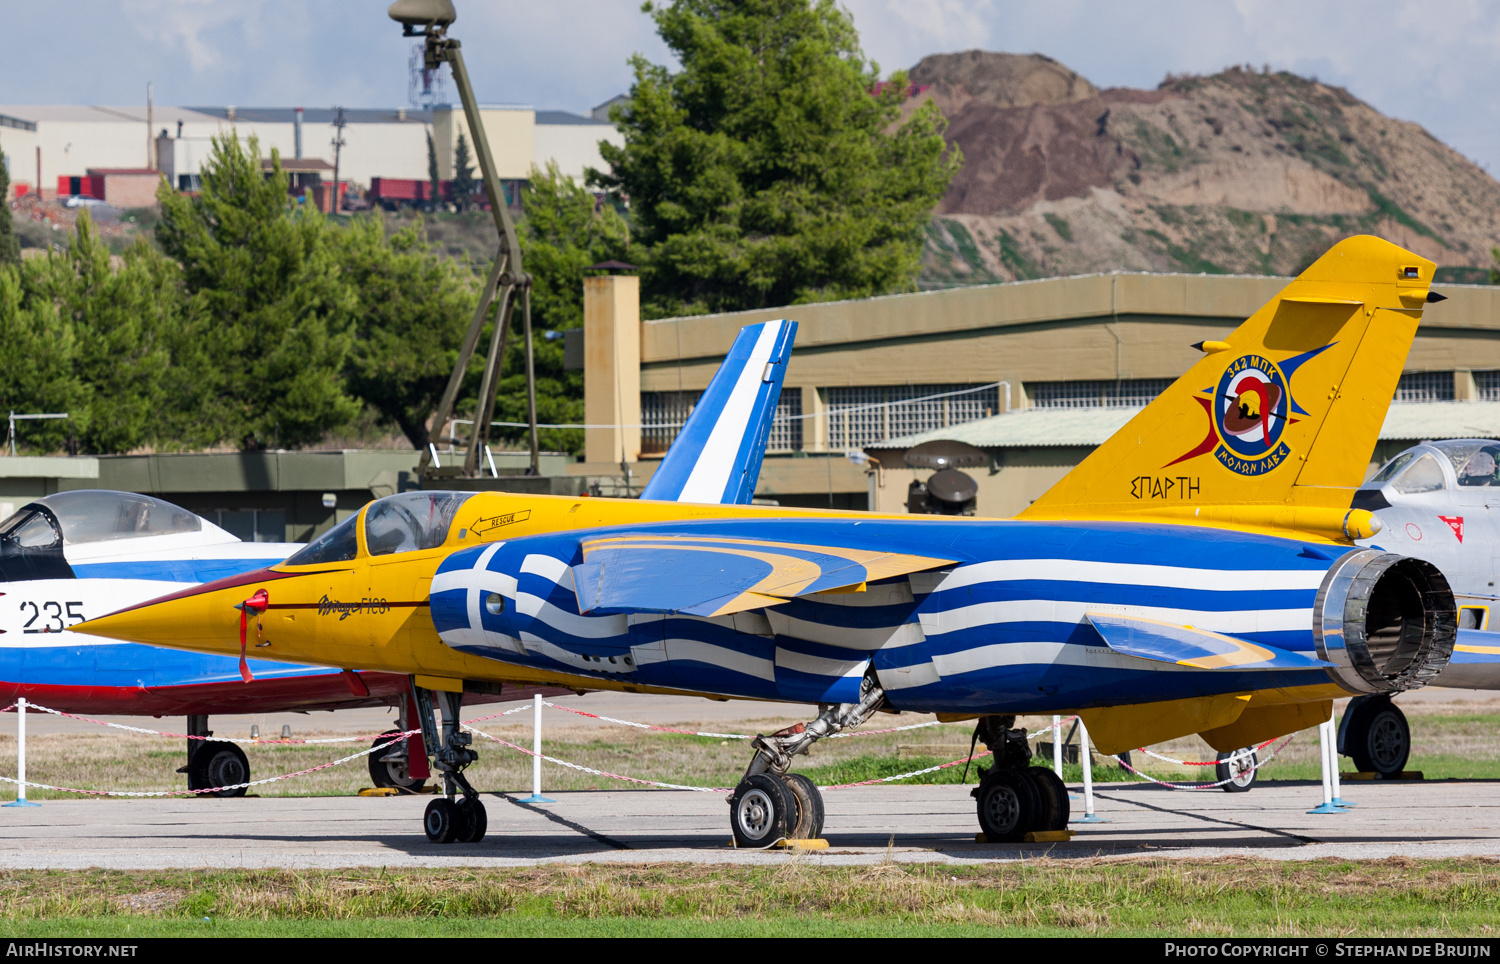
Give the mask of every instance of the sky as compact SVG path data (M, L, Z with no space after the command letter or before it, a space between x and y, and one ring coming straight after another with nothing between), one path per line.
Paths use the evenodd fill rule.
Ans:
M1044 3L1001 0L845 0L867 53L886 73L913 65L926 54L976 48L1051 55L1099 86L1155 87L1167 74L1212 73L1233 64L1270 65L1344 87L1387 114L1417 123L1485 168L1500 169L1500 4L1469 0L1151 0L1048 0ZM39 5L3 0L5 30L0 39L0 104L144 104L146 85L153 82L156 103L178 106L393 107L407 105L409 41L385 15L386 0L66 0ZM631 0L454 0L460 16L450 33L461 40L479 100L583 113L629 88L633 53L658 63L673 63L650 18Z

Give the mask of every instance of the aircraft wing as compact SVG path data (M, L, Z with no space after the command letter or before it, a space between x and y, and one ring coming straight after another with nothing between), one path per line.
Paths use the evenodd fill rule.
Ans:
M797 329L795 321L779 320L744 327L641 495L641 499L697 503L748 504L752 501Z
M1124 655L1203 670L1302 670L1328 667L1332 664L1296 653L1205 630L1153 620L1090 611L1086 617L1110 649Z
M869 582L948 565L957 560L875 550L779 542L747 538L646 531L587 538L580 545L584 561L572 568L580 613L651 612L714 616L777 605L796 597L825 592L857 591Z

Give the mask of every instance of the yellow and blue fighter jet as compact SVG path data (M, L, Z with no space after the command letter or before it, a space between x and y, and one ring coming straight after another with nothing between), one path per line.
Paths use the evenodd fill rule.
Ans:
M996 760L975 792L981 830L996 842L1066 825L1068 794L1049 770L1034 767L1014 714L1078 712L1106 754L1195 732L1225 751L1328 720L1334 697L1417 688L1436 676L1451 655L1457 623L1452 591L1432 564L1353 544L1377 529L1371 512L1350 508L1429 295L1435 264L1380 239L1363 236L1341 241L1225 339L1201 344L1204 358L1016 520L988 520L654 502L655 495L716 499L739 480L754 444L709 443L718 412L743 412L761 383L755 359L712 385L684 433L701 435L691 447L741 461L663 467L662 490L640 501L432 492L380 499L283 564L92 620L74 629L138 642L275 659L412 674L420 692L424 738L449 794L429 805L424 829L433 841L476 840L485 832L484 808L461 772L475 757L456 721L462 694L504 681L819 704L815 721L755 741L756 754L730 802L733 834L743 846L818 835L823 805L810 781L790 771L794 757L818 740L886 709L973 718Z

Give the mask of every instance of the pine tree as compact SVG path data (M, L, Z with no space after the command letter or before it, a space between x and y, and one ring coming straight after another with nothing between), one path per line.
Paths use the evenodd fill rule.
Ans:
M10 181L4 153L0 150L0 265L19 265L21 260L19 243L14 233L9 198Z
M164 186L157 195L162 209L155 236L164 254L181 265L189 315L182 351L197 350L205 398L199 429L209 441L231 440L252 448L308 445L353 418L360 406L344 392L342 373L348 355L358 300L342 273L329 221L313 209L295 209L288 195L288 179L273 151L271 172L263 171L256 138L243 149L236 135L214 139L210 155L202 168L202 191L197 197L182 196Z
M470 150L464 134L460 132L455 149L454 174L452 185L453 199L459 210L465 210L473 204L475 194L478 188L470 155Z
M441 186L434 140L430 129L426 135L428 159L428 172L430 188L430 206L435 209L441 202Z
M902 73L880 87L878 69L864 57L850 16L832 0L678 0L647 8L682 68L677 74L636 56L629 109L615 113L625 144L599 144L610 173L591 172L590 181L630 198L636 248L649 250L642 259L643 308L652 315L735 310L914 289L925 227L962 159L944 146L944 120L930 102L901 121Z

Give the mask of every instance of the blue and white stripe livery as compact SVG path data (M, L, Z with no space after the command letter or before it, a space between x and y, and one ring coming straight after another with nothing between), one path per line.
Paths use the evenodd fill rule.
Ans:
M642 499L710 504L749 504L753 496L796 333L797 322L780 320L744 327L667 454L641 494Z
M585 538L575 534L539 536L456 552L443 563L432 583L431 616L443 640L457 650L533 667L705 693L802 702L850 702L872 667L894 709L922 711L1044 712L1328 683L1325 665L1314 659L1313 608L1319 585L1339 554L1337 548L1230 531L1125 523L804 520L706 522L633 527L627 534L826 546L868 553L889 545L955 563L865 584L850 576L854 590L798 596L711 618L672 612L580 613L573 575L583 563ZM692 561L678 549L662 553L662 567L642 574L642 599L650 593L648 582L713 581L744 566L743 555L720 565L709 554ZM612 530L593 530L586 539L609 537Z

